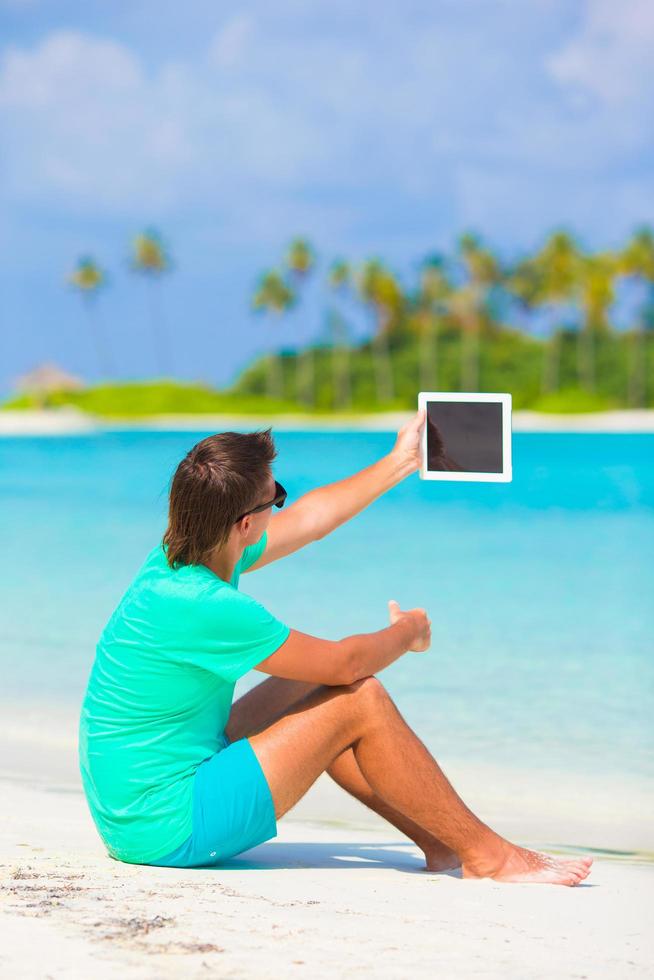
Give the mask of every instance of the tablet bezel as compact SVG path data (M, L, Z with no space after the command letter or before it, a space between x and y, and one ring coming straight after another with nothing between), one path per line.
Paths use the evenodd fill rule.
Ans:
M502 404L502 425L503 469L501 473L445 471L428 471L427 466L427 414L425 414L425 424L423 428L421 442L421 456L420 479L431 480L469 482L512 482L512 474L511 438L512 432L512 397L510 393L435 392L418 392L418 408L427 410L427 403L431 401L493 402Z

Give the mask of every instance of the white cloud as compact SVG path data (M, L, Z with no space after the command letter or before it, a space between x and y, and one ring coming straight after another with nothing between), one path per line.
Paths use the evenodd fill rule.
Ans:
M0 105L22 109L39 109L52 106L54 101L65 102L72 109L82 94L105 97L132 91L143 82L138 62L128 50L112 41L90 38L72 31L62 31L50 36L31 53L12 46L7 49L3 59L0 89Z
M526 205L534 223L547 221L553 194L557 208L573 207L578 188L592 174L631 168L651 149L651 129L645 124L652 84L634 85L652 35L650 8L637 0L618 11L603 0L591 0L578 32L548 57L536 17L549 18L553 0L540 0L527 16L519 5L500 3L492 9L522 32L520 45L499 23L490 36L479 20L490 3L476 6L474 29L453 4L454 20L395 16L390 13L361 29L337 29L334 23L307 24L298 11L232 15L205 44L203 58L162 62L153 68L125 44L77 31L56 31L30 47L10 46L0 53L0 124L4 132L3 200L88 214L143 216L198 215L237 235L273 236L297 223L316 235L379 235L382 227L411 231L411 208L418 224L443 201L451 224L478 223L512 206L506 189L514 175L541 188L537 198ZM615 106L615 71L599 73L597 59L607 51L633 73L619 76L622 104ZM561 98L550 82L553 76L571 98ZM487 202L475 190L484 184Z
M209 61L219 67L231 67L239 61L253 32L254 24L253 18L241 13L229 21L215 36L209 47Z
M548 59L547 66L552 75L558 82L591 94L608 106L619 107L630 101L642 101L644 95L652 99L654 84L652 65L654 57L654 4L649 0L586 0L581 26L577 34Z
M51 34L29 51L10 46L0 61L0 117L6 136L4 197L10 200L40 202L62 193L71 207L82 210L91 206L98 212L216 206L231 209L235 192L248 184L280 189L297 181L313 159L320 159L321 127L311 115L273 96L266 85L244 79L230 84L221 72L235 55L235 32L246 43L242 20L231 27L232 47L217 45L224 58L216 64L216 44L206 65L168 63L149 73L140 59L124 45L71 30Z
M179 114L171 110L182 82L171 72L163 72L154 80L147 77L139 60L123 45L71 31L52 33L32 50L6 49L0 68L0 111L7 140L4 195L12 201L42 202L62 193L70 207L82 209L92 203L100 212L125 205L164 205L192 152Z

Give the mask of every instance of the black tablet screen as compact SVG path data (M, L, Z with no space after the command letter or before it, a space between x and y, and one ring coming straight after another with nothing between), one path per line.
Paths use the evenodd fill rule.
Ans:
M503 468L502 407L501 402L433 402L427 402L427 469L431 471L445 470L453 471L501 473Z

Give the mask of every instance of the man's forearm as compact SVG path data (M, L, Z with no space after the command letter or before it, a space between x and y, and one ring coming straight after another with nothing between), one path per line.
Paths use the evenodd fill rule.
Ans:
M414 633L410 623L406 620L401 620L386 628L372 633L351 635L340 641L344 652L343 656L347 666L347 674L350 683L380 671L403 655L409 648L414 638Z
M390 453L376 462L345 479L315 489L302 496L297 503L311 512L316 537L323 537L356 515L377 498L397 484L413 471L412 465Z

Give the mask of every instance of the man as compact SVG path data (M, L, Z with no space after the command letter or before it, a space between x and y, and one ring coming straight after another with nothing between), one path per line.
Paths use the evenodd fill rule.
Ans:
M287 495L270 468L277 453L270 432L222 433L200 441L179 464L171 486L169 520L162 544L151 552L113 614L100 639L80 718L80 767L90 810L111 857L130 862L185 867L212 865L277 835L277 820L290 810L323 772L414 840L425 854L427 869L435 871L461 866L463 877L576 885L588 875L591 858L556 859L512 845L480 821L464 804L422 742L404 721L376 674L408 651L425 652L430 646L430 621L423 608L404 611L391 599L388 628L329 641L291 629L238 589L240 574L265 566L325 536L419 468L424 410L401 428L391 453L349 478L311 491L277 514ZM232 705L235 681L252 668L272 676Z

